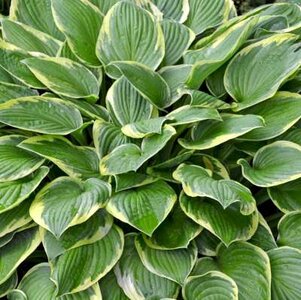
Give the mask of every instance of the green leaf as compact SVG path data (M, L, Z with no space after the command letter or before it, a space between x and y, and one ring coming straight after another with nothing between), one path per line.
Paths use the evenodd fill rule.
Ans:
M16 234L11 242L0 248L0 284L4 283L14 272L19 265L37 248L41 241L37 227L32 228Z
M169 19L182 23L186 20L189 12L189 5L188 0L181 0L177 1L169 0L153 0L152 2L158 7L163 14L165 18Z
M301 266L301 251L290 247L281 247L269 251L268 253L270 260L271 264L272 278L272 300L281 300L285 299L296 300L298 299L300 295L301 289L300 285L301 275L299 271Z
M82 178L99 177L99 159L94 149L89 147L80 146L76 146L63 137L55 136L39 136L26 139L22 143L18 145L18 151L24 151L24 149L39 155L51 161L71 177L76 178Z
M149 299L176 298L178 294L178 285L174 282L159 276L149 271L145 267L141 261L139 256L135 248L134 241L136 234L131 234L127 236L126 235L124 252L121 258L115 267L114 270L119 285L129 299Z
M300 231L301 225L301 212L297 211L296 211L285 214L278 223L278 236L277 243L281 246L288 246L299 249L301 250L301 241L300 237L298 233Z
M149 119L152 114L153 108L149 101L142 97L138 91L133 87L125 77L121 77L113 83L106 96L106 104L109 111L112 119L117 126L122 126L127 124Z
M187 248L192 240L202 231L202 227L193 221L185 215L179 205L175 205L174 209L169 214L167 217L159 226L154 232L151 237L143 236L145 241L148 246L154 249L165 250L170 250Z
M72 249L57 258L53 263L51 278L56 284L58 292L57 297L68 293L74 293L82 291L86 289L94 284L111 270L121 256L123 250L124 238L122 231L117 226L113 226L112 228L106 236L97 242ZM73 273L73 277L69 275Z
M202 167L194 165L181 164L173 174L174 179L175 179L182 184L184 192L191 197L207 197L217 201L225 209L234 203L238 202L238 205L242 214L247 215L253 213L256 209L256 202L248 188L237 182L229 179L216 180L211 177L208 170Z
M12 290L17 286L18 280L18 276L16 271L13 275L8 278L5 282L0 285L0 297L4 297Z
M93 73L82 65L69 59L55 57L57 58L31 58L22 61L45 86L55 93L72 98L85 98L94 101L98 99L99 89L99 83Z
M203 122L193 128L191 140L183 139L178 139L181 146L187 149L191 149L200 150L209 149L233 139L243 135L248 132L252 131L254 129L259 128L264 126L264 121L262 117L254 115L243 115L225 114L221 115L223 121L210 121Z
M278 136L287 130L295 124L301 117L301 97L299 94L284 92L278 92L274 97L247 109L244 112L248 114L260 115L265 121L265 127L256 129L248 133L241 137L242 140L258 141L270 139Z
M208 230L204 229L196 238L195 240L197 245L199 254L203 255L204 256L216 256L217 254L217 248L220 243L220 240Z
M301 210L301 197L300 199L301 191L301 179L298 179L287 183L275 186L272 187L268 189L268 193L270 197L273 202L277 207L279 210L285 213Z
M26 299L37 300L51 300L56 298L56 287L54 283L50 279L50 273L51 275L50 266L46 263L42 263L36 265L27 272L22 279L18 286L18 290L22 291L26 295ZM71 300L76 299L85 300L102 299L101 293L98 284L94 284L94 285L84 291L74 294L60 297L61 300Z
M106 207L107 211L115 217L123 222L127 223L148 235L151 236L155 230L163 221L168 215L176 201L177 197L173 189L166 183L162 181L158 181L148 185L135 188L117 193L111 197Z
M150 68L142 64L135 62L119 62L111 63L107 68L110 72L119 73L119 75L123 75L138 92L153 105L159 108L164 108L170 105L170 90L165 80L157 73Z
M180 197L180 203L181 207L187 216L197 223L205 228L220 239L227 246L236 241L242 240L245 241L251 238L257 229L258 221L258 214L256 210L251 215L242 215L237 204L232 204L229 208L224 209L215 202L205 198L201 198L197 197L193 198L189 197L182 193Z
M6 211L11 209L17 206L29 196L39 185L46 176L50 170L46 167L42 167L31 174L26 177L14 181L0 182L0 213L6 212Z
M35 222L51 232L58 238L70 227L76 225L80 224L86 221L99 209L104 207L110 195L111 191L110 185L105 182L95 178L91 178L83 182L67 177L60 177L45 186L37 195L30 208L30 214Z
M238 289L235 281L228 276L220 272L215 271L211 271L204 275L197 276L193 276L189 277L185 283L183 290L183 296L185 300L202 300L217 299L238 300Z
M124 293L120 286L118 285L116 277L113 271L110 271L106 276L102 278L99 282L100 289L103 296L103 299L120 300L127 300L129 299Z
M214 27L227 20L229 15L231 6L230 5L230 1L226 0L189 0L189 4L190 8L189 14L185 24L193 30L197 34L199 34L210 28Z
M49 35L42 32L19 22L13 21L5 18L2 22L3 37L6 41L19 47L26 51L36 52L40 52L46 54L50 56L54 56L58 53L59 49L62 45L61 41L58 40Z
M52 11L55 23L60 30L65 36L69 46L74 54L84 62L93 66L98 66L100 63L96 55L95 50L99 32L102 24L103 16L97 7L85 0L71 0L67 1L61 0L51 0L52 7Z
M141 145L141 148L134 144L125 144L117 147L109 154L103 158L100 163L100 170L102 175L113 175L125 173L132 171L137 171L140 166L150 158L159 152L166 144L176 132L174 128L166 124L163 129L162 134L156 134L149 137L144 138Z
M60 99L37 96L32 96L28 97L24 97L8 101L0 105L0 122L16 128L36 132L50 134L66 135L80 128L83 123L80 113L77 109L69 105L66 105L64 101Z
M7 102L9 100L18 98L22 97L31 96L37 96L38 94L38 92L36 90L30 89L27 87L10 83L2 82L0 82L0 104Z
M28 58L33 57L25 51L17 47L2 40L0 40L0 64L2 68L15 78L20 81L27 86L35 88L40 89L44 88L44 86L34 75L29 69L28 67L24 65L21 61Z
M91 244L103 238L110 230L113 224L113 217L107 213L105 209L100 209L91 217L85 222L71 227L66 230L58 239L51 233L40 226L40 233L42 240L43 246L47 255L48 259L51 261L57 257L71 249L73 249L87 244Z
M224 85L224 74L227 66L225 63L224 65L209 76L208 77L206 80L206 85L211 94L218 98L223 97L227 94L227 92Z
M157 275L174 281L179 284L183 285L186 279L190 273L196 261L197 257L197 247L193 242L189 245L187 249L166 250L162 250L154 249L148 246L143 239L142 236L137 236L135 240L135 245L140 258L145 267L151 272Z
M107 155L119 146L125 144L130 143L130 139L122 133L121 128L111 123L98 120L94 122L93 129L93 139L96 150L100 158L102 158Z
M11 290L7 296L8 298L8 300L27 300L27 298L25 294L21 291L16 289L12 290Z
M202 257L198 259L194 268L190 275L191 276L195 276L204 275L209 272L214 271L220 271L218 265L217 261L210 257Z
M298 69L301 64L301 57L300 44L297 42L298 36L291 34L277 34L260 41L252 44L240 51L230 63L227 68L225 74L225 86L228 92L234 99L238 103L234 110L238 111L254 105L272 97L276 92L281 84Z
M100 32L96 49L96 53L101 62L105 65L115 61L131 61L140 63L154 70L159 66L164 56L164 39L161 27L150 13L136 5L132 3L121 1L110 9L104 18Z
M165 56L162 62L163 65L172 65L176 63L181 58L184 53L189 47L195 38L195 34L187 27L175 21L165 19L161 22L161 26L163 31L165 42ZM178 4L175 2L176 6Z
M28 25L34 28L50 35L60 40L63 40L63 34L59 31L54 22L51 9L51 0L12 0L10 10L10 19L15 20Z
M92 0L91 2L98 6L103 14L106 15L110 8L115 4L121 0Z
M271 299L271 269L268 255L260 248L245 242L238 242L231 244L227 249L224 245L219 248L217 262L221 271L233 279L237 283L239 294L239 299L246 300Z
M16 135L12 135L8 136L0 136L0 167L1 171L0 176L0 182L5 182L19 179L25 177L33 172L40 167L44 163L44 159L36 155L24 150L17 147L17 145L25 139L24 137Z
M259 149L256 153L253 159L253 166L251 167L247 161L243 159L238 160L238 164L241 164L243 176L254 185L264 187L271 187L292 181L301 177L301 146L291 142L283 141L277 141Z
M232 21L231 26L227 25L227 27L220 29L217 33L213 33L211 37L205 39L206 41L201 45L199 49L187 51L184 56L184 63L194 65L187 83L189 88L198 89L207 77L219 68L232 57L235 53L245 42L251 33L253 28L257 22L256 18L250 18L233 25ZM207 0L201 2L194 0L197 3L212 3ZM221 0L213 0L216 2Z

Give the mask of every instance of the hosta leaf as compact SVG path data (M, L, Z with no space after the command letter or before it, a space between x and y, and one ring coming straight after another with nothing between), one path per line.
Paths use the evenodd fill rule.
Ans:
M8 300L27 300L27 298L25 294L21 291L16 289L12 290L11 290L7 296Z
M19 22L13 21L5 18L2 22L3 38L10 43L15 45L21 48L26 51L39 52L52 56L55 56L58 52L62 44L60 41L40 31Z
M139 93L129 82L125 77L121 77L113 83L106 96L106 102L110 115L114 122L118 126L122 126L131 123L149 119L151 117L153 109L149 101L143 98Z
M300 235L297 233L300 232L301 224L301 212L297 211L286 214L286 215L283 216L278 224L278 236L277 243L281 246L288 246L299 249L301 250L301 242Z
M0 248L0 284L4 283L14 272L19 265L37 248L40 243L40 239L38 230L37 226L33 228L29 229L16 234L11 242Z
M179 205L176 205L172 212L168 216L159 226L154 232L151 237L143 236L144 239L147 245L152 248L162 250L171 250L178 249L187 248L192 240L202 231L202 227L193 221L185 215Z
M99 281L99 284L103 299L120 300L127 300L129 299L124 293L120 286L118 285L116 277L113 271L111 271L104 277Z
M210 92L217 98L225 96L227 93L227 92L224 86L224 75L227 65L225 64L220 68L209 76L208 77L206 81L206 85Z
M88 63L89 65L96 66L101 65L96 55L95 50L98 34L102 24L103 16L97 7L93 5L87 0L71 0L67 1L61 0L52 0L52 12L56 25L65 36L69 46L73 52L75 54L83 61Z
M175 133L176 133L174 128L166 124L162 131L162 134L158 134L147 137L142 140L141 148L134 144L125 144L120 146L116 148L108 155L104 157L101 161L100 166L100 170L102 175L114 175L119 174L126 173L130 171L136 171L143 163L156 154L161 150Z
M301 115L301 97L299 94L284 92L279 92L272 98L243 111L249 114L259 115L264 118L265 122L265 127L256 129L244 135L241 139L248 140L257 141L270 139L280 135L291 127L300 119Z
M190 244L187 249L166 250L162 250L154 249L148 246L143 239L142 236L137 236L135 241L135 245L140 258L145 267L151 272L158 275L166 278L176 282L182 285L188 276L192 269L196 261L197 257L197 248L194 242Z
M148 298L151 299L159 299L172 297L176 298L178 291L178 285L174 282L159 276L147 270L141 261L134 244L135 234L126 236L125 243L125 248L122 256L118 263L114 269L119 286L121 287L128 298L140 300Z
M301 57L300 44L297 43L298 36L290 34L277 34L256 43L250 45L238 53L228 66L225 75L225 86L228 92L234 99L238 103L234 110L240 110L252 106L273 96L283 81L295 72L301 64Z
M183 23L187 18L189 11L189 5L188 0L181 0L177 1L169 0L153 0L152 2L158 7L163 14L164 18L170 19L176 21L180 23Z
M208 230L204 229L196 238L195 240L197 245L199 254L203 255L204 256L216 256L217 254L217 248L220 243L220 240Z
M227 249L225 246L221 246L219 250L217 259L218 265L221 271L233 279L237 283L239 294L239 299L246 300L271 299L270 292L271 294L271 270L268 255L260 248L245 242L238 242L231 244Z
M183 296L185 300L202 300L217 299L238 300L238 289L235 281L228 276L220 272L212 271L208 273L203 275L189 277L185 283L183 290Z
M129 138L125 136L122 132L120 127L114 125L114 124L108 122L98 121L94 122L93 129L93 138L95 147L98 154L100 158L102 158L107 155L120 145L126 144L130 142Z
M165 41L165 56L163 60L162 64L167 65L172 65L176 63L181 57L188 48L195 38L195 34L186 26L171 20L163 20L161 23ZM178 4L175 0L175 5L179 5Z
M240 240L246 240L250 239L257 229L258 221L258 215L257 211L247 216L241 214L237 204L232 204L229 208L224 209L215 202L205 198L198 198L200 197L192 198L187 196L183 193L180 198L181 209L194 221L205 228L220 239L222 240L225 245L229 245L234 242Z
M257 186L266 187L273 187L297 179L301 177L301 146L291 142L283 141L277 141L259 149L256 153L253 159L253 163L252 168L246 160L242 159L238 161L242 168L243 176L252 183Z
M5 282L0 285L0 297L3 297L7 295L9 291L10 291L15 288L18 282L18 277L17 272L13 273Z
M104 18L102 27L100 32L96 49L96 53L101 62L105 65L115 61L133 61L141 63L154 70L159 66L164 56L164 37L160 26L149 12L132 3L122 1L112 7Z
M36 155L24 150L16 146L26 138L20 136L14 135L9 136L4 136L0 137L0 167L1 171L0 176L0 182L5 182L19 179L24 177L30 174L40 167L43 163L44 159Z
M137 91L146 99L152 104L159 108L167 107L170 103L170 90L165 80L157 73L148 67L139 63L135 62L116 62L109 65L108 69L125 76L126 78Z
M121 0L93 0L90 2L92 2L99 7L101 11L103 14L107 14L107 13L111 7L115 4Z
M0 213L2 213L13 208L17 206L29 196L39 185L44 178L48 174L49 170L47 167L42 167L26 177L14 181L0 182Z
M97 242L72 249L67 252L56 259L53 264L53 270L51 276L58 288L58 296L70 293L75 293L86 289L91 286L110 271L119 259L123 251L124 237L122 231L117 226L113 226L109 233L103 238ZM75 276L70 276L71 273Z
M50 279L50 266L46 263L42 263L37 265L36 265L27 272L22 279L18 286L18 290L22 291L26 295L26 299L37 300L51 300L56 298L56 287L54 283ZM94 285L84 291L75 294L67 295L59 298L62 300L73 300L77 299L82 300L91 300L102 299L100 291L98 284L94 284Z
M247 215L253 213L256 208L256 202L248 188L235 181L227 179L216 180L211 177L207 170L200 166L181 164L173 174L173 177L182 184L185 193L191 197L207 197L216 200L225 209L237 201L242 214Z
M203 33L206 29L214 27L227 20L230 10L230 1L226 0L216 0L212 1L208 0L189 0L189 4L190 8L189 14L185 24L193 30L197 34Z
M60 40L63 40L63 34L59 31L54 22L51 10L51 0L12 0L10 11L10 17L12 20L16 20L48 34Z
M256 231L252 237L248 242L252 244L259 247L265 251L267 251L273 249L277 247L277 245L272 232L269 226L260 213L259 215L259 221L258 226Z
M272 278L272 300L296 300L300 297L301 288L299 283L301 279L301 275L299 271L301 264L301 251L290 247L281 247L276 249L270 250L268 253L270 260L271 264Z
M31 200L27 200L27 201L22 202L19 206L12 209L1 214L0 225L0 237L2 238L6 235L18 229L27 224L32 220L29 214L29 209L32 201Z
M40 133L51 134L66 135L80 128L83 123L80 113L77 109L69 105L66 105L65 102L60 99L35 96L24 97L8 101L0 105L0 122L13 127Z
M99 160L97 155L94 149L88 147L80 146L76 146L63 137L55 136L37 136L24 140L19 146L18 151L24 149L37 154L51 161L55 164L67 174L72 177L79 178L99 177Z
M57 58L31 58L22 61L45 86L55 93L72 98L86 98L94 101L98 98L99 90L99 83L93 73L86 68L84 66L69 59L55 57Z
M113 224L113 220L112 216L107 213L104 209L99 210L91 217L85 222L74 226L69 228L63 233L58 240L53 234L46 230L40 227L40 232L42 239L43 245L46 253L49 260L52 260L67 251L87 244L91 244L103 238L110 230Z
M190 88L198 89L207 77L219 68L234 55L237 50L242 46L252 32L252 28L256 23L256 19L251 18L233 25L215 35L214 32L212 38L206 41L198 50L188 50L184 56L184 63L189 64L193 64L193 68L187 83ZM193 0L195 2L211 4L208 0L200 1Z
M110 195L111 191L110 185L105 182L95 178L91 178L83 182L66 177L62 177L56 179L44 187L37 195L30 208L30 213L34 221L54 234L58 238L70 227L87 221L96 211L105 205Z
M12 83L0 82L0 104L7 102L9 100L18 98L22 97L31 96L37 96L38 94L38 92L37 91L24 86L13 84Z
M0 43L0 66L16 79L20 81L26 85L30 87L37 88L37 89L44 88L44 86L34 75L29 69L28 67L24 65L21 61L31 57L27 52L13 45L1 40Z
M218 265L217 261L210 257L202 257L198 259L193 270L190 275L191 276L196 276L203 275L209 272L214 271L220 271Z
M268 189L268 192L271 199L278 209L285 213L294 211L299 210L301 210L301 179L298 179L287 183L275 186Z
M254 129L259 128L264 126L264 121L262 117L254 115L245 115L224 114L222 117L223 121L209 121L203 122L194 128L192 134L192 140L179 139L179 143L186 149L193 149L200 150L209 149L233 139L243 135L248 132L252 131Z
M111 197L106 207L109 213L118 219L129 224L150 236L151 236L154 231L167 216L171 210L177 198L177 197L173 189L166 183L162 181L158 181L148 185L135 188L117 193Z

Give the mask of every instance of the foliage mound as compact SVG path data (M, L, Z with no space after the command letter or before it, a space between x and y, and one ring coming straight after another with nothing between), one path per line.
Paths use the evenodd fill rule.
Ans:
M9 17L2 17L0 55L0 296L15 300L87 300L140 300L144 299L227 300L300 300L301 290L301 98L299 94L301 88L301 10L297 4L281 3L262 6L241 16L237 16L233 2L229 0L89 0L12 0Z

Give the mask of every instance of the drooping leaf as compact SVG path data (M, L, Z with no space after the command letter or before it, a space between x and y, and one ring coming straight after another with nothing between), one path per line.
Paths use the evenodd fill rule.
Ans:
M211 271L204 275L197 276L193 276L189 277L185 283L183 290L183 296L185 300L202 300L217 299L238 300L238 289L235 281L228 276L220 272L215 271Z
M4 297L12 290L17 286L18 281L18 277L17 272L13 273L5 282L0 285L0 297Z
M69 293L74 293L82 291L93 285L110 271L119 259L123 251L124 239L123 232L117 226L113 226L109 232L105 237L94 243L81 246L70 250L56 259L53 263L53 269L51 277L57 285L58 295L59 296ZM70 276L71 273L75 276Z
M301 177L301 147L295 143L284 141L277 141L259 149L254 156L252 168L246 160L242 159L238 161L242 168L242 172L244 177L255 185L263 187L272 187L292 181Z
M142 236L137 236L135 240L135 245L140 258L145 267L151 272L153 273L171 280L183 285L185 281L192 269L196 261L197 257L197 248L194 242L189 245L187 249L163 250L154 249L148 246L143 239Z
M164 56L164 37L160 26L149 12L132 3L121 1L110 9L104 18L100 32L96 49L96 53L101 62L105 65L115 61L131 61L143 64L154 70L159 66Z
M66 177L62 177L56 179L44 187L37 195L30 209L30 214L35 222L51 232L58 238L70 227L85 222L100 208L104 207L110 195L111 191L110 185L105 182L95 178L90 178L83 182Z
M22 61L45 86L55 93L72 98L85 98L90 99L93 101L97 100L99 92L99 83L93 73L82 65L69 59L55 57L57 58L34 58L26 59Z
M243 135L248 132L252 131L253 129L260 128L264 126L264 121L262 117L255 115L245 115L227 114L223 114L222 117L223 121L212 121L210 120L199 124L194 127L192 133L192 140L179 139L179 143L186 149L193 149L200 150L209 149L233 139Z
M162 181L158 181L147 185L119 192L111 197L106 207L109 213L118 219L129 224L150 236L151 236L155 229L160 225L170 212L177 198L177 197L173 189L166 183Z
M278 34L262 40L247 47L238 53L228 66L225 75L225 86L228 92L233 98L237 102L236 111L241 110L261 102L271 97L275 94L282 82L295 72L301 64L301 57L300 44L297 43L298 36L290 34Z
M258 221L258 214L256 210L251 215L242 215L237 204L233 204L229 207L225 209L215 202L209 199L196 197L192 198L187 196L183 193L180 197L180 203L181 207L187 216L197 223L205 228L220 239L227 246L236 241L245 241L251 238L257 229Z
M65 36L69 46L75 55L83 61L92 66L98 66L100 63L96 55L95 50L98 34L102 24L103 16L97 7L92 4L88 1L82 0L71 0L67 1L61 0L51 0L52 7L52 11L55 23L60 30Z
M45 135L43 136L39 136L26 139L22 143L18 145L18 151L24 151L24 149L36 154L51 161L71 177L76 178L82 178L99 177L99 159L94 149L89 147L73 145L70 141L62 137L56 136L49 136Z
M30 131L48 134L66 135L80 128L83 123L80 113L77 109L69 105L67 105L61 99L35 96L30 97L24 97L8 101L0 105L0 122L11 126L17 128Z

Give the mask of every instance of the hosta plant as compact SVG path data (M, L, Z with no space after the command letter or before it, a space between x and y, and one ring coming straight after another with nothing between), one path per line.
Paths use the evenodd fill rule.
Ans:
M301 95L301 42L301 8L296 4L287 2L262 6L239 17L231 0L12 0L9 15L1 19L0 63L0 296L13 300L144 300L182 299L192 300L301 300Z

